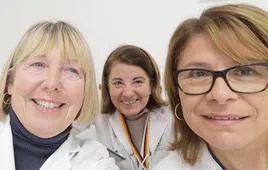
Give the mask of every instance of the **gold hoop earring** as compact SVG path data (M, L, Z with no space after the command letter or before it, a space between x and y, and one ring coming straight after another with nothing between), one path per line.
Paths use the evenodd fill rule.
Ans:
M3 96L3 102L5 105L9 105L11 102L10 101L10 97L8 96L10 96L6 91Z
M184 119L179 117L177 113L177 109L180 104L179 102L175 107L175 117L179 120L184 120Z

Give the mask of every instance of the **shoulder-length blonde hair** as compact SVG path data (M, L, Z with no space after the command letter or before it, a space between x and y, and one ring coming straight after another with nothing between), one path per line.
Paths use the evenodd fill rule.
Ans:
M139 47L132 45L122 45L111 52L106 61L104 65L104 68L102 74L101 105L101 112L104 113L111 113L115 112L116 109L112 102L110 98L109 89L109 77L113 63L122 63L137 66L144 70L148 76L149 77L152 89L151 90L152 92L146 107L150 110L153 109L158 108L164 105L168 104L163 100L161 96L160 75L159 70L156 63L152 57L146 51Z
M9 106L11 104L5 101L10 101L11 96L7 96L7 88L9 83L12 83L13 75L17 65L23 62L30 56L36 56L48 53L50 51L56 46L54 45L59 45L60 50L60 54L63 59L68 59L76 61L79 66L81 67L84 72L85 80L85 84L84 89L85 93L83 103L77 118L76 119L76 123L89 122L95 120L95 116L99 109L98 95L95 77L94 66L93 60L87 43L83 36L78 29L68 23L62 21L54 22L49 22L45 21L36 24L30 27L24 35L10 56L6 64L3 72L1 78L1 84L0 93L1 103L0 110L2 114L1 118L6 114L6 110Z
M180 57L181 52L186 48L188 43L194 36L198 36L200 34L205 34L211 41L221 52L242 64L254 61L268 62L268 16L267 12L259 8L250 5L242 4L231 4L211 8L204 11L199 18L194 18L186 20L177 27L171 38L168 51L165 68L165 78L164 83L173 113L175 113L175 108L178 103L177 111L176 111L179 117L183 117L182 110L178 93L178 88L176 84L176 79L173 74L177 67ZM195 164L198 155L201 138L191 130L185 121L175 120L175 141L173 144L173 149L175 149L182 154L184 160L190 164ZM245 51L239 50L236 45L242 46Z

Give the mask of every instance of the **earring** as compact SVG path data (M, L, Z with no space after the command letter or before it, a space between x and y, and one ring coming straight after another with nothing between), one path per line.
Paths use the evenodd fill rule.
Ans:
M179 102L175 107L175 115L178 120L183 120L183 118L180 118L177 113L177 109L180 104Z
M6 91L3 95L3 102L5 105L9 105L11 102L10 101L10 97L8 96L10 96Z

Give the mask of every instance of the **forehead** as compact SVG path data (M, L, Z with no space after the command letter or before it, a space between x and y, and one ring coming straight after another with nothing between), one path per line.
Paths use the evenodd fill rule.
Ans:
M83 68L83 61L82 57L77 57L77 54L76 56L75 52L63 50L57 46L55 46L55 47L42 50L37 50L33 52L29 55L25 57L23 61L36 60L40 59L43 60L43 59L54 62L56 60L60 62L65 63L75 64L82 68Z
M210 69L212 69L215 67L228 67L237 64L237 62L230 57L226 55L217 48L207 36L201 34L192 38L189 42L186 47L181 53L178 60L177 67L181 69L181 68L202 67L208 68L210 67L214 67Z
M111 79L118 78L128 80L128 79L132 79L137 77L141 77L149 79L145 71L140 67L133 65L131 65L123 63L118 62L113 64L112 65L110 70L109 79Z

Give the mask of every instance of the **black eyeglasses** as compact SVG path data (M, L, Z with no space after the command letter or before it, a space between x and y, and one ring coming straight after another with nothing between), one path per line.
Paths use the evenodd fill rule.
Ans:
M255 64L244 65L240 65L229 68L219 71L215 71L203 69L186 69L176 70L175 75L175 79L177 80L177 84L180 90L186 94L191 95L198 95L205 94L211 91L216 79L219 77L223 78L226 83L230 89L234 92L239 93L246 93L244 94L257 93L263 91L267 88L268 82L268 63L253 63Z

